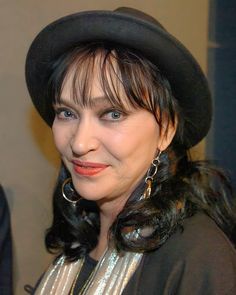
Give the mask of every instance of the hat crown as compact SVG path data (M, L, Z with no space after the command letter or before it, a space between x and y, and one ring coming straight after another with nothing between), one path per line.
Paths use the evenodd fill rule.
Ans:
M166 31L164 27L153 17L139 10L133 8L127 7L120 7L116 9L115 8L114 12L118 12L122 14L125 14L129 16L132 16L139 19L140 20L147 21L145 22L151 23L159 27L163 30Z

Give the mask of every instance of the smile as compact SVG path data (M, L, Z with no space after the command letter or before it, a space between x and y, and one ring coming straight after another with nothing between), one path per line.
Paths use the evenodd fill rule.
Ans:
M106 169L109 165L106 165L101 163L83 162L79 161L75 160L77 161L72 161L73 165L73 168L76 173L85 176L92 176L97 174L101 172Z

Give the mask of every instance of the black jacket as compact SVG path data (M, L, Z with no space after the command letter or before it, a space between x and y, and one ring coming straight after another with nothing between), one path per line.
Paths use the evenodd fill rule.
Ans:
M158 250L145 255L140 265L124 290L122 295L184 295L236 295L236 253L235 249L224 234L208 216L199 213L192 217L185 220L183 226L185 227L183 232L177 232L169 238L165 244Z
M10 219L8 205L2 188L0 185L0 295L11 295L12 293L12 241L11 236Z

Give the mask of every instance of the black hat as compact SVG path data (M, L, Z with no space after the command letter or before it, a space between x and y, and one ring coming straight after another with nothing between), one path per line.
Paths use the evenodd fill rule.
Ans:
M33 102L36 108L44 120L51 126L53 121L54 115L51 101L46 100L45 93L47 84L49 65L61 55L70 49L82 43L94 41L111 41L139 51L153 63L156 64L162 73L169 81L174 95L181 107L185 118L184 125L184 144L188 148L198 143L201 139L205 137L210 127L212 112L212 108L211 97L206 79L199 65L187 49L175 38L164 29L160 23L150 16L140 11L130 8L120 8L114 11L86 11L66 16L55 21L44 28L36 37L32 43L27 55L26 64L26 80L29 92Z

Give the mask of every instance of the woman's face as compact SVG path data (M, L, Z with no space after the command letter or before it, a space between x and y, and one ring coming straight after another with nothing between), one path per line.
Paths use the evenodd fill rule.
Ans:
M146 173L153 159L159 150L165 149L171 140L168 136L160 136L160 130L153 114L144 109L140 109L134 108L128 104L124 91L120 90L120 94L124 99L125 111L117 108L114 108L106 97L96 76L96 71L93 81L91 81L91 97L89 105L85 106L73 100L72 94L72 80L71 75L68 75L65 81L61 96L61 103L54 105L56 116L52 127L55 144L61 156L64 163L71 174L74 187L81 197L101 203L108 202L114 200L123 205Z

